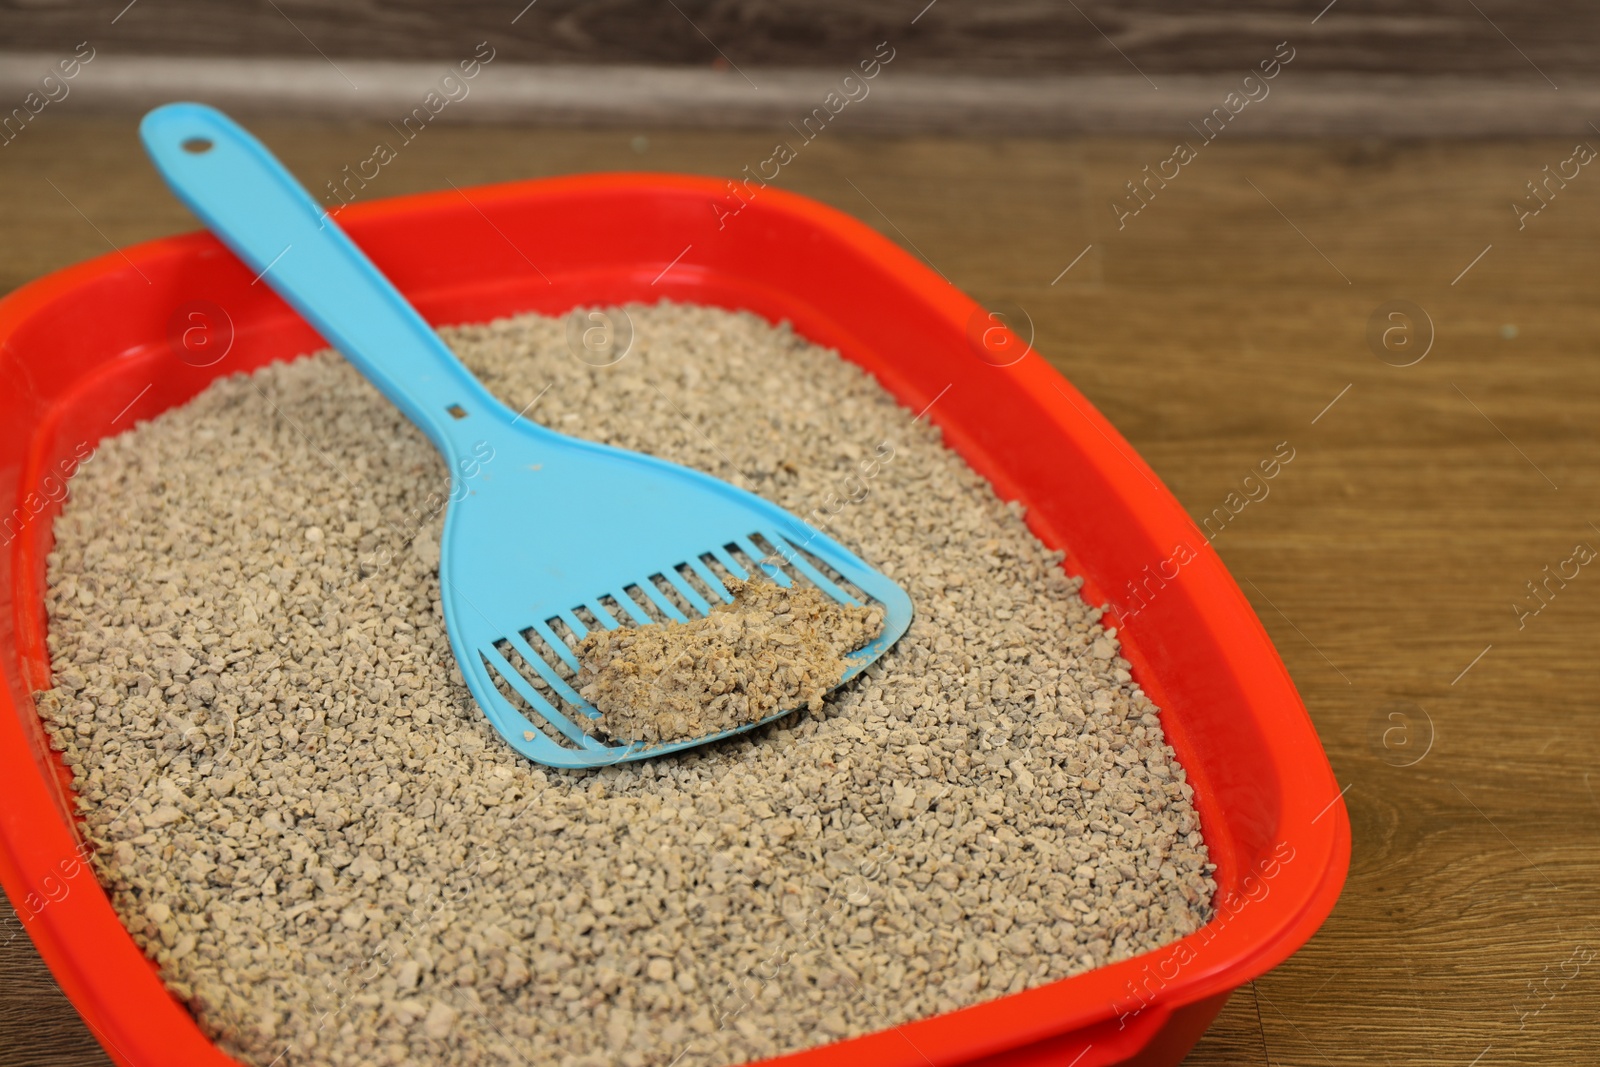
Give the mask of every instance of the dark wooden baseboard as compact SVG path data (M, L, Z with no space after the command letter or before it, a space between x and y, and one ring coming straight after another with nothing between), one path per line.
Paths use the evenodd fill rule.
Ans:
M1542 135L1592 136L1591 119L1600 115L1600 78L1566 81L1558 91L1536 77L1323 73L1293 63L1279 67L1274 78L1245 84L1241 73L1039 75L1018 77L923 73L899 66L899 54L871 79L840 84L853 68L710 68L518 64L499 58L450 89L458 98L444 104L440 81L456 67L449 63L285 58L193 58L99 54L53 90L60 99L39 105L37 115L18 108L59 60L48 53L0 53L0 119L11 134L32 122L47 122L61 113L134 113L177 98L202 100L245 114L373 120L401 124L409 114L432 121L541 125L769 129L779 138L808 138L825 127L864 132L937 132L983 135L1140 134L1187 140L1298 136L1409 138ZM437 116L422 109L431 92Z

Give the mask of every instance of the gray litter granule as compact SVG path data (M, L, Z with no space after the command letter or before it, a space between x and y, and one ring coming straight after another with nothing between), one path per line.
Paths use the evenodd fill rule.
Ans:
M38 707L70 768L98 876L134 937L223 1050L255 1067L319 1064L729 1064L831 1042L1025 989L1158 947L1207 921L1214 887L1188 784L1111 631L1009 504L856 366L750 314L668 304L632 308L635 347L617 364L594 368L568 352L565 319L529 316L442 332L492 391L551 428L688 463L813 519L908 589L917 609L911 628L885 657L822 704L719 745L581 774L548 770L513 753L475 707L451 660L439 602L437 537L448 492L445 466L425 439L340 358L326 354L218 381L191 402L105 442L72 482L48 566L54 687ZM551 501L551 521L582 501Z
M769 580L723 579L735 601L714 606L709 615L687 621L591 632L578 646L578 692L602 713L596 728L609 739L647 743L706 736L801 707L821 712L824 694L841 683L846 667L844 657L869 643L882 632L883 609L837 603L811 586L781 587Z

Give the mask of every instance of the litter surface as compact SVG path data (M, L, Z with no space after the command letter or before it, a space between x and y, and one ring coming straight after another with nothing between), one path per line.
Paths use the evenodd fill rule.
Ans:
M130 931L221 1047L247 1064L734 1064L877 1030L1062 978L1166 944L1208 920L1214 887L1188 784L1110 632L1019 514L860 369L753 315L665 304L629 307L636 340L624 359L600 368L573 357L566 318L527 317L441 331L489 389L542 423L705 469L815 521L905 585L918 609L910 630L886 657L821 705L710 748L578 774L540 768L512 752L479 715L452 662L439 607L437 535L450 485L431 446L337 356L322 355L219 381L193 401L106 442L73 480L49 563L51 644L56 685L38 703L73 774L97 873Z

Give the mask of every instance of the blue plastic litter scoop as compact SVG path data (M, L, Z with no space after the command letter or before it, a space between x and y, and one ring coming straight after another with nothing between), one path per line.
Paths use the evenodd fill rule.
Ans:
M152 110L140 124L144 147L174 192L213 233L325 337L432 441L449 464L452 489L442 537L440 581L450 643L470 691L495 728L516 750L543 764L578 769L655 756L707 743L761 724L661 744L611 743L579 727L600 714L571 685L579 664L570 646L594 629L690 620L731 599L723 578L748 579L759 572L778 584L809 583L841 604L880 604L887 614L882 635L849 657L841 685L882 655L908 629L913 604L902 588L834 541L775 505L703 473L666 461L554 433L511 410L490 394L385 277L263 145L223 113L202 105L178 102Z

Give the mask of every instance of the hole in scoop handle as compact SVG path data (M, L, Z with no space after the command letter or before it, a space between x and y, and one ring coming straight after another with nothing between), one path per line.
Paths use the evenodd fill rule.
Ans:
M220 110L194 103L173 103L154 109L141 121L140 134L150 158L179 199L256 274L255 284L268 284L448 454L454 436L445 405L459 399L484 410L497 404L390 282L265 146Z

